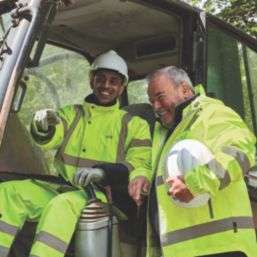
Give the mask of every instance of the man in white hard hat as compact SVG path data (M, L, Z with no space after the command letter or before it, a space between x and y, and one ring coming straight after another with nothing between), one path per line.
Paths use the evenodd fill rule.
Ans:
M26 219L38 221L36 236L31 250L30 257L59 257L64 256L81 213L87 202L87 196L83 189L90 183L103 187L112 186L114 204L116 204L115 200L119 199L122 203L129 200L127 189L128 181L136 176L139 171L148 176L151 171L150 159L151 155L151 145L149 128L146 122L138 117L132 116L119 108L118 98L122 93L128 81L128 71L126 63L115 51L111 50L96 57L91 67L90 74L90 83L93 93L85 98L83 105L70 105L57 110L47 109L39 111L34 115L31 128L31 134L36 143L43 148L58 149L55 159L55 164L61 177L75 187L70 187L69 192L60 193L60 185L31 179L1 183L0 190L0 232L1 236L0 245L0 257L6 257L17 233L23 225ZM97 197L106 202L105 196L101 190L96 190ZM133 203L131 198L126 206L130 208ZM124 190L118 191L119 187Z
M194 257L198 256L221 257L255 257L257 252L256 236L253 223L252 212L244 176L255 163L255 147L256 139L238 114L218 100L207 97L200 85L193 88L191 81L185 71L173 66L160 69L148 76L148 95L158 119L154 130L152 166L155 171L155 177L151 187L149 205L149 221L147 257ZM142 201L142 191L149 191L148 181L141 176L130 182L129 193L139 206ZM207 194L207 201L191 205L192 200L202 194ZM194 156L199 149L204 152L208 152L206 160L200 155ZM192 162L192 158L196 158L198 162Z

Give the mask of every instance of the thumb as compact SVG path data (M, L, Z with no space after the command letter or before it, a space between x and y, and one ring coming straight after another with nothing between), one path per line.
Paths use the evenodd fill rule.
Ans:
M148 193L149 187L149 183L146 179L143 185L142 191L145 193Z
M172 176L171 176L166 179L166 183L169 183L167 184L172 185L174 181L174 177Z

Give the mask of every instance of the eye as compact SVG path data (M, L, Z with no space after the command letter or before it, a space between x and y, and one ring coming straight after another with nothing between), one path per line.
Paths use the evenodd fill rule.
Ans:
M113 86L118 86L122 85L122 80L118 78L111 78L109 81L109 83Z
M98 74L95 76L95 82L98 83L102 83L100 84L105 83L106 79L106 77L102 75Z
M158 96L158 100L162 100L166 98L166 95L163 94Z

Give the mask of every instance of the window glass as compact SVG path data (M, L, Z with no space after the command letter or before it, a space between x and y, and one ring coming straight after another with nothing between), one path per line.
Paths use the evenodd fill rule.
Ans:
M3 14L2 16L1 14L0 21L0 36L3 37L5 33L6 33L8 29L11 25L11 21L10 14Z
M257 68L256 53L250 50L241 43L231 36L223 32L220 28L210 25L208 31L208 70L207 91L214 94L215 97L224 101L224 103L228 105L241 115L248 125L250 129L254 130L256 127L255 120L256 122L256 104L257 100L256 87L257 87L256 80L256 70Z
M24 75L24 80L27 84L27 88L21 109L18 115L21 121L28 131L30 130L30 126L33 115L37 110L48 108L56 108L72 104L82 104L85 96L87 96L91 91L89 84L89 63L82 55L62 48L51 45L47 45L44 50L38 67L26 69ZM43 150L46 163L48 167L48 172L51 174L56 172L53 163L55 151L51 150Z
M252 107L247 109L247 116L249 120L251 116L253 117L253 126L255 130L256 133L257 131L257 122L256 124L257 118L257 67L257 53L246 47L242 45L241 49L243 58L242 67L245 83L249 92L249 96L245 93L244 98L245 102L250 102L251 106ZM252 110L252 116L251 114L251 109Z
M128 102L129 104L144 103L149 103L149 101L147 93L147 83L146 79L142 79L142 80L133 81L128 84L127 93L128 91Z
M46 45L38 67L26 69L24 79L27 80L27 90L24 102L22 106L20 114L27 125L29 125L33 113L38 110L44 108L56 108L71 104L78 104L83 102L85 96L89 94L91 90L89 83L89 69L90 67L88 62L82 55L62 48L50 45Z

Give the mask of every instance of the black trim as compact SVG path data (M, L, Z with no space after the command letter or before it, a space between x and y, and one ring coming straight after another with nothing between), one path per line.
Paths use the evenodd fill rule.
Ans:
M109 185L125 184L128 183L129 170L128 169L126 166L120 163L102 163L104 164L99 164L94 166L94 167L98 167L103 169L105 173L105 179L100 183L104 186Z
M44 144L50 141L50 140L53 136L56 130L55 126L49 126L49 127L48 131L40 131L39 127L38 130L41 132L47 133L44 135L38 135L34 130L32 125L31 124L30 132L32 137L36 142L40 144Z

